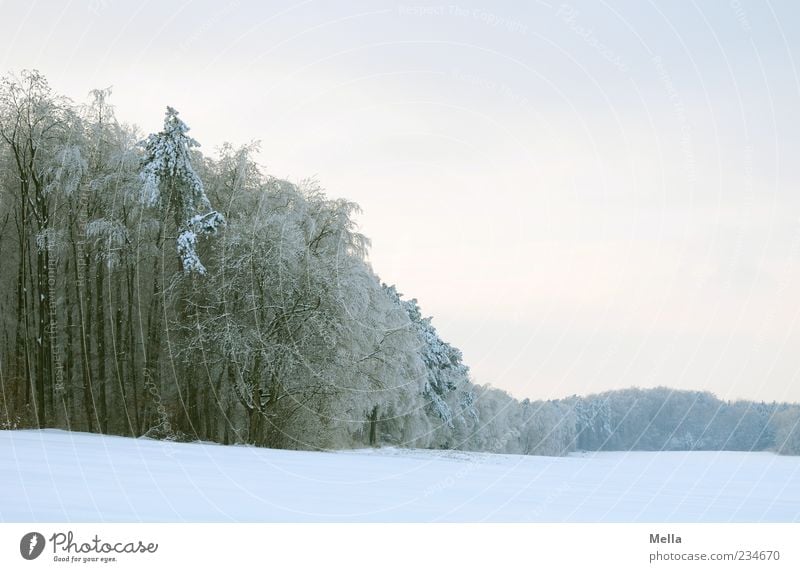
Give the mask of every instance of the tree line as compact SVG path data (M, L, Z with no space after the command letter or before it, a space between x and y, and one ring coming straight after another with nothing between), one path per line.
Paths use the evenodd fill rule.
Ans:
M709 395L658 390L629 390L581 398L530 402L473 382L460 350L443 340L416 300L381 282L367 260L369 242L356 226L357 204L328 197L314 180L291 183L265 174L257 162L258 144L224 145L212 156L203 154L177 111L167 107L162 130L147 137L115 116L110 89L94 90L82 105L54 93L45 78L34 70L5 76L0 83L0 297L0 428L45 427L177 440L200 440L288 448L319 449L383 444L551 455L582 449L744 448L798 453L797 407L774 404L722 404Z

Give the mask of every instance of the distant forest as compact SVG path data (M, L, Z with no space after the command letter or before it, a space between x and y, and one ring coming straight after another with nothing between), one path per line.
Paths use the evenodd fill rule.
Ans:
M81 105L53 92L41 73L28 71L5 76L0 85L0 414L0 429L44 427L173 440L204 440L282 448L321 449L386 445L561 456L573 450L771 450L788 454L800 454L800 407L789 404L721 401L709 393L658 388L618 390L590 396L543 401L516 400L504 391L473 382L459 350L442 339L415 299L382 282L366 260L369 242L354 222L359 206L342 199L330 199L313 180L295 184L268 176L255 160L259 145L224 145L212 156L202 154L176 110L167 108L162 131L146 136L116 118L109 89L94 90Z

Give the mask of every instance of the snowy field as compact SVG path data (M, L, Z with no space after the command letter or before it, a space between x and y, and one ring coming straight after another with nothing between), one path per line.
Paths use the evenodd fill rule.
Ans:
M428 522L432 521L711 522L800 522L800 457L781 457L768 453L711 452L613 453L576 454L561 458L389 449L336 452L300 452L201 444L177 444L49 430L45 431L0 431L0 521L204 521L287 521Z

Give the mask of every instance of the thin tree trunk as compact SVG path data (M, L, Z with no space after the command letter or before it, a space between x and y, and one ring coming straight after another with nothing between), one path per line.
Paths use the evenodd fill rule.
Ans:
M68 283L65 283L65 292L66 330L66 338L64 382L64 394L65 398L64 413L69 425L72 426L75 415L74 406L73 381L74 359L74 329L73 306L70 294L71 289ZM69 276L70 266L70 259L67 258L65 269L65 277Z
M50 366L49 339L49 317L48 302L49 296L47 280L47 244L37 250L37 286L35 294L38 300L38 321L36 347L37 351L36 392L37 420L39 428L47 427L48 421L46 403L46 393L51 385L49 381Z
M134 279L133 272L130 266L126 266L127 290L127 335L128 339L127 346L129 356L127 364L129 369L129 377L131 384L131 391L133 403L134 417L134 421L135 425L134 430L135 435L141 435L143 430L141 420L141 415L138 398L139 392L137 377L136 358L136 349L134 329Z
M161 387L159 382L158 370L160 351L162 315L161 314L161 292L157 260L154 265L153 290L148 315L148 333L145 348L145 390L149 392L154 390L160 394Z
M96 320L97 326L95 339L96 339L95 345L97 354L98 372L96 381L98 385L99 424L101 433L108 434L108 407L107 384L106 359L105 318L104 295L104 266L102 259L97 262L95 270L96 312Z
M127 363L131 358L130 352L131 350L127 343L127 338L124 332L124 328L123 295L121 281L121 271L114 272L114 290L115 294L114 305L115 309L114 326L114 338L116 348L115 357L115 368L119 391L128 431L132 436L136 436L136 430L133 423L129 406L126 379L126 375L129 370Z
M159 262L163 247L163 236L165 221L161 220L155 241L156 253L153 263L153 280L152 295L148 312L148 332L146 342L143 347L145 359L144 377L144 388L146 392L157 391L160 396L162 388L160 381L159 369L161 336L164 323L162 314L163 310L161 275L159 267ZM149 421L147 414L144 421Z
M84 309L84 293L81 292L81 279L79 269L79 262L81 259L78 254L77 243L73 226L71 226L70 231L73 250L74 268L74 276L76 287L76 293L80 333L80 342L82 369L83 371L82 380L84 411L86 419L86 424L88 432L93 432L94 428L94 397L93 393L88 331Z
M377 446L378 442L377 434L378 416L378 406L376 405L372 410L369 417L369 445L373 447Z

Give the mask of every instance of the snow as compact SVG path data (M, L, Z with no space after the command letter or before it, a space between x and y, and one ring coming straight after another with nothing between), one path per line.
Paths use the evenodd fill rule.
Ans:
M199 147L199 143L187 135L189 128L178 116L178 112L171 107L167 107L163 131L157 134L152 134L139 144L144 148L146 157L140 173L142 184L140 200L147 206L155 206L161 199L160 185L164 179L176 179L183 182L186 186L181 197L182 219L188 219L196 206L208 207L208 201L200 178L192 166L190 149Z
M202 275L205 274L206 270L199 258L196 251L197 243L197 236L195 232L191 230L184 230L178 237L176 241L178 254L181 260L183 270L187 273L195 272Z
M195 443L184 444L48 430L0 431L0 521L81 522L193 521L212 522L241 521L427 522L431 521L658 522L800 522L800 457L783 457L763 452L656 452L580 453L560 458L387 448L336 452L301 452Z

